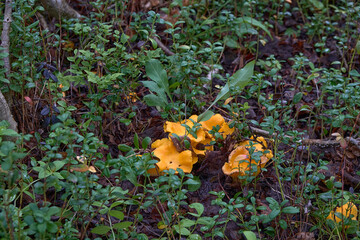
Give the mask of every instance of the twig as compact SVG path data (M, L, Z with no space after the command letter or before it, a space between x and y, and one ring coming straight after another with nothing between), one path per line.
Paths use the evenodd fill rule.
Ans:
M161 49L168 55L171 56L176 54L174 53L164 45L161 41L161 40L156 37L153 37L156 42Z
M325 147L334 146L340 145L340 142L335 140L331 140L311 139L301 139L303 140L299 140L298 142L304 145L316 145L321 147ZM271 134L267 131L257 128L253 127L250 127L252 132L253 132L259 135L270 138L271 137L275 137L279 134L277 133L275 133ZM359 147L360 147L360 140L352 138L353 137L346 137L345 140ZM293 141L294 141L294 137L286 135L283 135L284 138L287 138Z

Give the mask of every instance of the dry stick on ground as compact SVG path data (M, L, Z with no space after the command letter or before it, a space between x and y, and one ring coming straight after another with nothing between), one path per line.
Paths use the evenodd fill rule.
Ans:
M300 143L304 145L316 145L320 147L324 147L335 146L340 145L340 141L334 140L330 140L312 139L303 139L297 142ZM251 130L253 132L259 135L270 138L273 137L275 137L279 134L275 133L271 134L269 132L258 128L252 127L248 126ZM360 147L360 140L352 138L353 137L348 137L344 138L346 141L351 143L355 145L356 146ZM284 138L289 138L290 140L294 140L294 138L290 136L286 135L283 135Z
M174 53L164 45L161 41L161 40L156 37L154 37L154 39L158 45L165 53L166 54L170 56L174 55Z
M9 52L10 44L9 33L10 33L12 18L12 0L6 0L5 4L5 8L3 24L3 29L1 35L1 47L3 48L0 52L5 53L5 57L3 59L4 63L4 67L6 71L5 75L8 79L10 76L11 67L9 55L10 51ZM10 128L16 131L17 131L17 124L12 115L9 107L7 102L0 89L0 121L5 120L9 122L10 124Z

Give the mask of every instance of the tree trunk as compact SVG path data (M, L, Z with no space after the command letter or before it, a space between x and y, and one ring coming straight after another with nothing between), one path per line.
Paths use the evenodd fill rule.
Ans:
M12 19L12 0L6 0L5 4L5 8L3 24L3 29L1 34L1 38L2 42L1 41L2 52L5 53L5 57L3 59L4 63L4 67L6 70L5 76L8 77L10 76L10 70L11 68L9 56L9 36ZM17 124L12 115L9 107L0 89L0 121L5 120L9 122L10 124L10 128L16 131L17 131Z

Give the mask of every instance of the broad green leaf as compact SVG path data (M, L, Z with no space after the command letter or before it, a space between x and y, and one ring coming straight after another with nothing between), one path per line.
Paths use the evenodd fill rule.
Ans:
M166 106L167 102L165 103L162 98L153 94L151 94L144 96L144 100L148 106L158 106L164 108Z
M280 213L281 212L280 209L275 209L273 210L272 211L268 216L271 218L269 219L275 219Z
M193 220L188 219L185 219L181 220L181 227L186 227L184 228L190 227L195 225L197 223Z
M295 104L299 103L302 98L303 95L302 92L298 92L298 94L297 92L293 98L293 103Z
M244 16L239 19L241 24L241 22L243 22L248 23L254 26L258 27L263 30L266 34L268 34L271 39L272 39L272 35L271 34L265 25L260 22L257 20L253 18Z
M192 192L193 192L199 189L201 185L201 182L198 177L194 177L193 179L190 178L183 183L188 186L188 190Z
M113 225L113 228L118 229L123 229L127 228L133 224L133 223L128 221L124 221L124 222L117 223Z
M108 226L98 226L94 228L91 231L91 233L100 234L98 235L103 235L110 231L111 228Z
M142 81L143 85L148 88L149 88L150 91L157 93L157 94L162 100L162 102L166 102L166 103L168 102L167 99L164 89L160 88L155 82L149 81Z
M286 230L288 226L286 221L282 219L280 221L279 219L279 224L281 228L285 230L285 228Z
M150 79L156 82L169 96L170 97L169 89L169 85L166 71L164 70L162 65L159 61L155 59L152 59L145 63L145 65L146 73Z
M254 233L250 231L244 231L243 233L245 236L247 240L256 240L256 236L255 233Z
M266 199L269 203L273 205L278 206L279 204L276 200L271 197L267 197Z
M143 85L148 88L149 88L150 91L160 94L165 94L165 93L164 89L159 86L156 82L152 81L142 81Z
M182 226L177 225L173 226L173 227L178 234L186 236L189 236L191 233L188 229Z
M147 149L147 148L151 142L151 138L149 137L145 137L142 141L142 147L144 150Z
M120 205L125 203L123 202L125 201L121 200L116 202L115 201L112 205L111 203L110 209Z
M321 10L324 8L324 4L320 1L316 0L310 0L310 2L316 9Z
M203 204L199 203L193 203L188 206L191 208L195 208L198 214L198 216L201 216L204 211L204 207Z
M224 37L224 40L227 47L234 48L240 48L240 47L239 43L229 36L228 35Z
M55 166L55 171L57 171L63 167L66 163L65 161L60 161L56 160L58 161L53 161L53 163Z
M120 144L119 146L118 144L118 149L123 152L128 152L132 150L132 147L129 146L124 144Z
M243 89L250 81L253 74L255 63L255 61L251 61L243 68L237 71L230 79L230 87L237 87L241 89Z
M284 213L291 214L295 214L299 213L299 209L295 207L289 206L282 209L283 214Z
M0 130L0 135L13 136L20 136L17 132L11 129L2 129L4 130Z
M214 114L215 113L210 110L205 111L204 113L200 114L197 120L198 122L205 121L209 120Z
M202 240L201 236L198 234L192 234L190 235L189 235L188 239L191 240Z
M116 218L120 220L123 220L124 218L124 213L122 211L114 210L110 210L109 213L109 215Z

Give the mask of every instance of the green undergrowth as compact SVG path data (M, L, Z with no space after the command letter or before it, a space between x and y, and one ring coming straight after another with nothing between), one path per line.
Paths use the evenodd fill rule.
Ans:
M83 20L69 19L55 22L51 31L42 28L36 14L43 7L36 7L34 1L15 0L13 4L13 16L10 51L12 72L8 78L0 69L0 90L12 99L20 132L9 130L6 121L0 122L0 239L286 239L305 236L311 239L360 239L359 211L347 217L334 213L342 220L337 223L327 217L338 207L350 202L359 207L359 183L344 182L343 172L348 171L358 179L360 175L359 156L351 157L346 138L359 138L360 95L359 68L360 41L358 32L360 5L355 1L238 1L234 0L206 1L174 1L149 9L135 12L130 1L91 1L91 10ZM153 120L161 128L165 121L178 122L196 113L203 122L215 113L223 115L236 132L230 137L222 140L217 127L211 131L218 138L211 143L217 152L227 149L220 161L226 161L235 144L256 134L255 128L262 129L274 156L257 177L248 175L236 181L220 172L208 178L200 173L210 165L206 156L194 166L195 171L186 174L182 169L170 169L155 178L148 173L158 162L150 148L156 134L144 134ZM277 42L292 42L290 57L285 59L277 52L263 55L266 47ZM343 144L327 146L303 144L304 139L334 139L334 133ZM173 54L165 53L155 39L160 39ZM0 2L0 10L4 12L4 4ZM346 165L352 159L352 165Z

